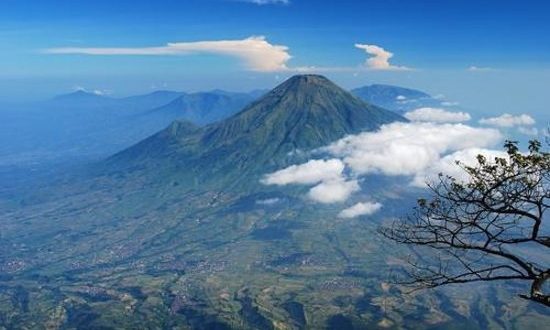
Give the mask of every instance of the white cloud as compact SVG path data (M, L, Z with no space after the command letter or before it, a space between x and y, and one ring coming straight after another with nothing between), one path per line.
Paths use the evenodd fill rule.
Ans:
M486 128L476 128L461 124L407 123L394 123L380 127L380 131L363 133L346 137L323 149L327 151L335 157L343 160L356 174L379 173L387 175L412 175L422 171L438 160L442 155L467 148L491 146L500 141L502 136L498 130Z
M507 113L497 117L485 118L478 120L480 124L499 127L504 127L527 126L531 126L536 123L534 119L530 116L526 114L523 114L515 116Z
M520 126L519 128L518 126L518 131L522 134L526 135L535 136L539 134L539 132L537 128L535 127L528 127Z
M251 3L259 5L279 4L290 4L290 1L288 0L241 0L239 1Z
M311 160L306 163L299 165L294 165L270 174L266 175L262 181L262 183L269 185L307 184L315 184L323 181L340 179L345 166L342 161L335 159L330 160Z
M405 100L408 98L402 95L398 95L396 98L396 100L401 101Z
M355 180L346 180L339 178L340 179L335 179L324 181L314 187L308 192L308 196L311 200L322 203L335 203L342 202L346 200L355 192L360 190L359 183Z
M364 215L371 215L375 213L382 208L382 204L378 203L366 202L364 203L360 202L352 206L341 211L338 216L342 218L353 218Z
M269 206L279 203L281 201L280 198L267 198L269 199L264 199L258 200L257 199L256 204L260 205L264 205Z
M453 106L457 106L461 103L457 102L448 101L445 101L441 102L441 105L444 106L452 107Z
M111 94L113 93L109 90L103 90L97 89L89 90L81 86L77 86L73 87L74 92L75 91L80 91L88 93L93 94L100 96L106 96Z
M287 63L292 57L288 52L288 47L281 45L274 45L268 42L264 36L254 36L241 40L228 40L185 42L168 43L166 46L154 47L132 48L90 48L74 47L54 48L48 49L44 52L51 54L74 54L97 55L183 55L206 53L224 55L238 58L243 61L246 67L253 71L267 72L284 71L288 70Z
M453 112L447 111L443 109L437 108L424 107L406 113L404 116L411 121L424 122L449 123L455 123L467 121L471 119L471 117L468 113L464 112Z
M506 152L498 150L493 150L482 148L467 148L469 149L460 150L445 156L438 160L422 171L416 174L412 182L413 186L424 187L427 182L432 182L438 178L439 173L451 176L462 182L466 182L469 178L466 172L456 165L456 160L467 166L475 166L477 163L477 156L481 154L485 156L488 162L492 162L496 157L509 159L509 158Z
M494 71L494 69L489 67L481 67L475 66L471 66L466 70L473 72L485 72Z
M365 65L368 68L375 70L410 70L409 68L402 66L395 66L389 63L394 54L377 45L359 44L355 44L355 47L364 50L368 54L372 56L366 60Z
M328 160L312 160L300 165L294 165L265 176L262 182L266 184L284 185L291 184L317 185L310 189L307 195L309 199L322 203L333 203L344 202L354 193L360 190L358 180L363 176L369 174L381 174L391 176L407 176L411 178L410 184L414 186L423 186L427 180L435 178L440 171L460 178L464 174L455 163L455 159L461 159L467 164L475 160L475 156L480 153L487 154L491 157L505 155L500 151L487 149L501 141L502 135L497 129L473 127L462 124L446 124L412 122L408 123L395 123L384 125L377 131L347 136L326 147L319 149L334 157ZM355 207L341 214L344 217L351 216L355 212L366 209L365 205Z

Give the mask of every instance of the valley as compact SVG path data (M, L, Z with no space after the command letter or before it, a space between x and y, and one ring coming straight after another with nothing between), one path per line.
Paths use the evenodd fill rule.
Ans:
M338 216L343 205L315 203L306 197L307 188L299 185L271 186L260 183L265 175L290 165L303 163L311 157L327 157L319 149L347 135L376 130L385 124L408 121L399 114L362 101L326 78L318 75L297 75L222 119L206 124L179 120L158 128L139 142L111 152L112 156L100 158L59 174L45 174L37 180L16 182L0 194L0 328L99 329L143 328L244 329L359 329L372 328L473 329L530 327L543 329L550 321L546 308L516 297L525 287L522 283L504 284L484 283L407 293L407 289L395 284L395 276L403 273L409 254L421 253L381 238L378 227L406 214L425 190L404 184L404 178L373 174L360 183L362 189L353 196L352 202L370 198L384 203L380 213L347 219Z

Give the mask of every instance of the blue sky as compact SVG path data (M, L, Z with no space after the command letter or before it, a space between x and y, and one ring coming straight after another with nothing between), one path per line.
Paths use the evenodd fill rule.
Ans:
M550 6L542 1L400 1L394 0L330 1L291 0L287 3L258 4L253 1L212 0L126 1L5 0L0 3L0 100L37 99L69 91L77 86L108 91L116 96L147 92L153 89L197 90L220 88L234 90L246 90L271 87L282 79L306 68L312 72L321 72L347 88L378 82L395 84L422 89L435 94L441 93L474 109L483 112L517 111L544 114L549 100L550 72L550 22L547 18ZM218 49L218 44L206 45L207 50L197 50L197 42L242 41L253 36L263 36L269 52L258 55L262 59L270 58L271 47L281 47L291 59L264 64L231 50L229 54ZM185 53L148 55L91 55L73 51L92 48L113 49L139 49L164 46L174 42L184 43ZM366 60L378 56L355 46L357 44L376 46L394 54L385 67ZM472 65L483 70L468 70ZM74 50L67 53L59 48Z

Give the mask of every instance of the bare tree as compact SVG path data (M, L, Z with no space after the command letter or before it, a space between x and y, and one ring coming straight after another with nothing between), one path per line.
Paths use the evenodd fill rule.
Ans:
M550 154L542 151L539 141L530 141L528 154L519 152L516 142L507 141L505 145L508 156L491 160L479 154L476 166L467 166L460 162L456 162L467 174L469 180L461 180L441 174L436 182L429 185L430 199L419 199L418 204L409 216L379 230L385 237L400 243L426 247L436 251L428 263L423 256L410 262L411 270L407 270L408 280L403 283L419 288L431 288L449 284L482 281L513 280L529 281L531 285L530 293L520 296L550 307L550 296L544 293L543 284L550 278L549 259L550 238L548 224L544 227L545 213L549 206Z

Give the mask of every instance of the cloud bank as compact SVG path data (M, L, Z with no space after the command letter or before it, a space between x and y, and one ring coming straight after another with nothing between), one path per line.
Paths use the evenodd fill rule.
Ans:
M458 161L467 166L474 166L477 162L477 157L480 153L486 157L489 163L497 157L506 159L509 158L506 152L502 151L483 148L469 148L454 152L439 159L415 175L411 183L413 186L420 187L425 187L426 182L432 182L437 179L440 173L451 176L461 182L466 182L468 179L468 175L455 163Z
M453 112L447 111L443 109L437 108L424 107L408 112L404 116L409 120L417 122L424 122L447 123L456 123L468 121L472 118L468 113L464 112Z
M228 40L185 42L168 43L167 45L158 47L126 48L92 48L72 47L54 48L48 49L44 52L51 54L74 54L97 55L144 55L148 56L171 55L214 54L223 55L237 58L241 60L247 69L260 72L271 72L288 70L287 63L292 57L288 52L288 47L281 45L275 45L268 42L264 36L253 36L248 38L240 40Z
M365 65L368 68L375 70L410 70L409 68L402 66L397 66L390 64L390 60L394 55L394 54L377 45L362 44L355 44L356 48L364 50L368 55L372 56L366 60Z
M306 195L311 201L322 203L339 203L347 201L352 195L360 190L359 180L365 175L374 174L381 174L389 176L408 176L410 186L424 187L427 181L433 181L441 172L452 175L460 179L466 179L465 175L454 161L460 160L467 164L475 164L477 154L486 154L489 160L496 156L505 157L505 152L489 149L503 139L498 129L474 127L458 123L409 122L411 123L395 123L384 125L377 131L348 136L318 150L333 158L326 160L311 160L303 164L288 167L265 176L262 183L276 185L301 184L313 186ZM377 203L359 203L342 211L339 216L345 218L371 214L382 206Z
M412 175L423 170L435 162L444 154L468 148L492 146L503 138L498 130L487 128L476 128L462 124L407 123L394 123L382 126L379 131L359 134L346 137L332 144L324 149L330 154L340 159L357 174L365 174L376 173L388 175Z

